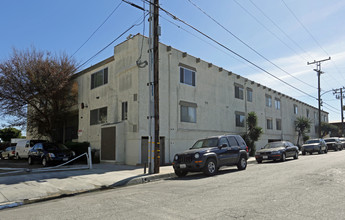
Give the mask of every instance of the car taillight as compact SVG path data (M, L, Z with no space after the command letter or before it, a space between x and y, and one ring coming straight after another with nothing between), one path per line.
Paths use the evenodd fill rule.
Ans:
M246 148L246 152L249 152L249 149L247 145Z
M15 151L12 151L12 154L15 154Z

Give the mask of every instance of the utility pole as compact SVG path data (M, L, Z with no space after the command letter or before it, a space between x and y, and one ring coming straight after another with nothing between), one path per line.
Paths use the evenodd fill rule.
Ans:
M155 123L155 139L154 158L155 156L154 163L154 173L159 173L160 161L160 141L159 130L160 132L159 123L159 24L158 20L159 16L159 0L153 0L154 4L153 24L154 28L153 36L154 38L153 48L154 58L154 101Z
M149 33L149 83L147 84L149 87L149 128L148 151L148 166L150 174L155 173L159 173L160 161L160 148L159 125L159 39L160 31L158 19L159 17L159 0L150 0L150 13L149 24L150 28ZM145 9L133 3L123 0L125 2L130 5L139 9L145 11Z
M318 135L320 139L321 137L321 92L320 81L320 77L323 72L321 70L321 62L327 61L331 59L331 57L330 57L327 59L317 61L315 60L312 62L307 62L307 65L316 64L317 68L313 70L317 72L318 80L318 119L319 123L318 130Z
M344 136L344 120L343 113L344 109L343 102L343 98L345 98L343 94L343 89L345 89L345 87L342 88L333 90L335 91L332 93L337 96L335 97L338 99L340 99L341 107L341 127L342 125L341 132L342 130L341 135L342 136ZM339 93L340 95L340 96L338 95Z
M159 33L159 22L158 18L159 16L159 0L150 0L150 33L149 37L150 49L150 108L150 122L149 155L149 173L159 173L160 159L160 148L159 125Z

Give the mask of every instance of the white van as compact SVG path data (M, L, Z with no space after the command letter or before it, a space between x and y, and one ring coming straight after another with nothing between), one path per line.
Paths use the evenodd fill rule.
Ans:
M19 140L16 146L16 154L15 158L18 159L24 158L28 158L28 153L31 148L37 143L48 142L45 140L21 140L20 142Z

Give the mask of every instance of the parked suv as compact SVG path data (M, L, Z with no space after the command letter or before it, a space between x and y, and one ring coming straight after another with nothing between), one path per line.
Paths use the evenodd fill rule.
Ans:
M205 175L210 176L215 175L221 166L229 166L236 165L239 170L244 170L247 166L248 153L248 149L247 145L240 135L221 135L198 140L190 149L183 152L179 153L174 156L173 167L176 175L180 177L185 176L189 172L198 172L202 171Z

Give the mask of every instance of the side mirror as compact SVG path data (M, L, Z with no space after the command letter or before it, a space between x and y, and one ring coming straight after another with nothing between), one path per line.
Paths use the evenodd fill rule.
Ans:
M229 146L227 144L223 144L218 148L224 148Z

